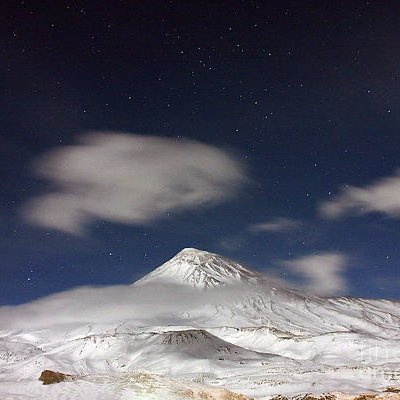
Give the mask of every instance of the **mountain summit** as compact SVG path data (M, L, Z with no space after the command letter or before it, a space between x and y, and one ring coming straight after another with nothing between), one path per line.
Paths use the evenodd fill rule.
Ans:
M185 248L171 259L135 283L138 284L151 283L169 283L173 284L186 285L199 288L207 288L224 286L242 283L255 284L264 277L260 274L245 268L239 264L213 253L192 248Z

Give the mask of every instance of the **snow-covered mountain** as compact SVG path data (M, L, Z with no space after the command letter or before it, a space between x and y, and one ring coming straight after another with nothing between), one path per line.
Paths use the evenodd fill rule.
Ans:
M185 248L170 260L147 275L143 278L136 282L136 284L159 283L171 283L179 285L186 285L203 289L206 288L240 284L241 283L255 284L263 279L262 275L254 271L251 271L236 263L218 255L192 248Z
M194 249L184 249L169 261L131 285L100 288L85 287L50 296L25 305L0 308L0 380L8 384L0 386L1 399L26 399L34 392L38 398L46 398L46 392L60 398L61 389L45 389L36 381L42 370L49 369L87 377L83 380L61 383L71 399L84 398L92 386L91 398L125 398L120 384L143 371L188 385L194 384L229 389L258 399L278 394L294 395L300 393L345 390L352 392L380 389L400 383L400 303L386 301L350 298L320 298L283 287L276 281L218 255ZM136 394L137 384L128 387Z

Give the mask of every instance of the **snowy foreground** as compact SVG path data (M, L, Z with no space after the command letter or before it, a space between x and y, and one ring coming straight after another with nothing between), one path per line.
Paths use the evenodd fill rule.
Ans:
M105 399L217 399L230 400L250 398L265 399L280 395L291 397L312 393L341 392L351 394L382 391L387 387L400 386L400 303L352 298L319 298L282 287L276 282L217 255L193 249L184 249L169 261L132 285L97 288L85 287L57 294L25 305L0 308L0 399ZM69 381L44 386L37 380L44 369L70 374L75 377ZM387 393L385 399L399 398L399 394ZM236 397L232 392L245 395Z

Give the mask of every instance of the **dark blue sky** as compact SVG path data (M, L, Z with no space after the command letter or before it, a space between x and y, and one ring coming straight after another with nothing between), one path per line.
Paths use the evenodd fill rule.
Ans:
M1 15L0 114L1 183L0 304L15 304L79 285L131 283L185 247L195 247L219 253L249 265L328 295L342 294L400 299L400 187L399 162L400 134L400 4L396 1L324 2L318 1L114 2L21 2L5 2ZM90 130L96 139L104 130L111 144L126 138L133 147L151 135L155 141L148 150L112 160L106 145L99 162L99 176L90 175L82 186L72 186L87 200L77 225L86 229L82 235L60 228L59 218L66 214L63 202L72 189L68 168L76 167L86 178L86 152L81 153L81 162L64 165L57 151L75 153ZM156 195L169 196L170 181L163 181L157 168L142 196L138 179L146 180L146 170L152 169L153 155L157 165L174 176L173 184L185 194L194 170L196 202L182 206L180 197L163 203L162 209L150 217L144 216L144 201L152 206ZM224 156L234 163L243 179L227 178L229 168L215 167L221 182L200 167L191 167L199 141L209 146L210 168ZM112 214L108 207L126 196L139 206L140 222ZM108 174L116 163L129 170L134 189L122 182L114 187ZM51 213L51 224L42 222L49 216L44 196L60 190L64 196ZM35 221L26 217L26 208L36 199L43 214ZM171 164L180 146L187 146L188 160ZM86 147L89 161L103 148L101 143ZM210 199L222 184L225 189L219 200ZM93 188L100 188L102 204ZM156 186L165 184L160 194Z

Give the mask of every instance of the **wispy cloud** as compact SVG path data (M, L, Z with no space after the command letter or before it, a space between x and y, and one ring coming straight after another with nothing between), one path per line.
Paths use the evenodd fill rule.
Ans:
M146 284L140 285L121 285L98 287L81 287L58 293L18 306L8 306L0 307L0 330L21 329L32 329L59 326L63 324L110 324L114 322L128 320L141 326L154 324L154 321L166 321L174 314L178 320L184 310L194 310L204 307L205 297L204 292L188 287L166 283L152 284L150 289ZM216 307L220 304L222 298L228 304L234 303L238 297L237 286L225 288L221 287L207 292L207 303L211 308ZM245 296L250 296L254 291L254 286L241 287L241 293Z
M260 223L253 224L248 227L248 230L252 232L286 232L298 228L302 225L302 221L298 220L280 217L275 217L268 221Z
M46 180L54 187L53 191L34 198L23 206L22 214L27 222L43 227L81 235L89 223L97 219L126 224L143 224L166 215L169 211L178 211L221 202L234 195L247 180L244 166L229 153L216 147L192 140L178 140L171 138L125 134L114 132L95 132L83 135L76 145L66 146L50 151L34 162L33 170L37 176Z
M299 286L305 291L325 296L342 294L346 292L348 288L348 284L344 275L348 259L344 254L337 252L328 252L317 255L311 255L300 257L296 259L284 262L283 265L288 268L303 281Z
M351 214L360 215L375 212L382 213L394 218L400 218L400 168L391 176L383 178L363 187L350 186L346 185L341 189L341 193L330 201L322 202L319 207L319 211L322 216L328 218L339 218L347 214Z

